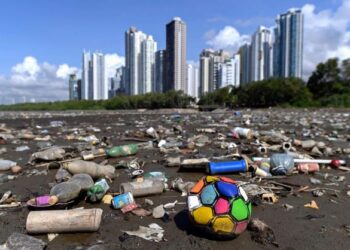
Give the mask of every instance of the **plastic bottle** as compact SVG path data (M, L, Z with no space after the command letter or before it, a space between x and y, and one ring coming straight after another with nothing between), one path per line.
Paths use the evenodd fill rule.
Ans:
M30 161L32 161L38 159L48 161L56 160L60 160L64 158L65 150L61 148L57 147L53 147L46 150L37 152L33 154Z
M137 153L138 151L138 145L136 144L127 144L129 145L117 146L113 147L107 150L106 151L107 156L110 157L117 157L133 155Z
M81 189L81 187L77 184L73 182L64 182L56 185L51 189L50 194L49 204L53 205L57 203L64 203L72 200L78 197L80 193Z
M125 193L129 192L133 194L134 197L140 197L150 195L161 194L165 188L165 184L162 182L158 180L145 180L142 182L136 182L122 183L120 186L120 193Z
M85 151L81 152L81 155L84 160L91 160L95 159L95 157L99 155L103 155L106 154L105 150L103 149L94 149L90 151Z
M109 189L109 186L106 180L104 179L102 179L98 181L88 190L87 195L87 199L92 202L96 202L100 201Z
M253 135L253 133L251 129L245 128L237 127L233 129L232 132L238 134L239 137L242 138L251 139Z
M270 170L273 175L284 175L291 174L294 168L294 161L293 157L288 154L282 153L275 153L277 154L273 154L270 158L270 164L271 166Z
M93 178L95 179L99 178L103 178L107 176L110 178L114 178L115 170L116 169L112 166L108 165L100 165L94 162L80 160L76 160L71 162L63 163L63 167L73 174L85 173L89 175Z
M56 173L55 178L56 182L58 183L69 180L71 178L71 174L66 170L62 168L59 168Z
M75 183L81 187L81 191L86 191L90 189L90 188L94 186L94 182L91 176L87 174L83 173L81 174L77 174L73 175L73 177L67 182L73 182Z
M0 159L0 171L6 171L12 169L10 168L17 165L17 163L9 160L6 160Z
M163 182L167 182L168 180L168 179L165 174L164 172L159 172L153 171L155 172L150 172L146 173L143 175L145 180L158 180Z

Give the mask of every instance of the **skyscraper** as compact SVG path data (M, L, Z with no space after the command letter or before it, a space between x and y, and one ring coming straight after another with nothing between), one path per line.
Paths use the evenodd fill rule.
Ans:
M270 30L262 26L261 25L252 37L251 50L251 81L260 81L268 78L272 76L273 71L272 70L272 36Z
M69 100L79 100L79 91L78 80L76 74L70 74L69 77Z
M218 51L215 51L211 49L207 49L203 50L200 56L200 95L202 95L208 92L212 92L218 88L220 87L219 80L219 74L220 64L224 62L226 62L224 61L230 58L230 57L228 53L222 50Z
M155 82L155 54L157 50L157 43L154 41L152 36L147 36L147 38L142 42L141 49L141 84L139 88L140 94L143 94L151 92L154 88Z
M199 71L197 66L191 64L187 64L187 88L185 92L187 95L198 98L199 79Z
M250 44L244 44L244 45L240 47L239 51L240 57L240 84L246 84L251 82L251 48Z
M286 13L279 15L276 20L276 26L274 30L275 39L274 46L274 56L273 60L274 72L274 76L281 77L302 77L303 48L303 15L301 10L291 10Z
M165 70L166 70L165 77L165 87L164 92L172 89L179 90L185 90L187 70L186 61L186 40L187 32L186 23L179 18L180 17L175 17L171 22L166 25L166 63Z
M91 67L92 65L91 71L92 69L92 99L95 100L104 100L108 99L108 80L106 72L105 59L104 55L101 53L96 52L92 54L92 60Z
M141 31L137 31L135 27L131 27L125 34L125 53L126 57L125 74L125 83L128 95L135 95L144 94L152 91L154 87L155 81L155 55L157 48L157 44L154 40L152 36L148 36Z
M108 99L108 82L107 78L105 62L105 58L102 53L96 52L92 54L83 52L83 65L81 93L82 99L99 100Z
M227 60L223 63L222 62L220 66L219 83L220 88L228 86L239 87L240 83L240 56L241 55L237 54L231 58Z
M155 83L153 91L155 92L159 92L159 93L163 92L164 84L164 78L165 76L164 67L165 61L164 63L165 55L165 50L160 50L156 52L155 57Z
M111 98L119 94L120 93L125 93L125 87L124 81L125 71L125 67L123 66L116 69L116 71L115 76L110 79L111 84L109 93L109 97Z
M142 42L146 39L146 35L142 32L137 30L135 27L131 27L125 34L125 48L126 66L125 79L127 87L127 93L130 95L137 95L141 93L141 53L141 47Z
M82 60L82 77L81 94L81 98L84 100L88 100L89 98L89 80L90 80L89 76L89 72L90 64L89 66L91 56L90 52L85 52L84 50Z

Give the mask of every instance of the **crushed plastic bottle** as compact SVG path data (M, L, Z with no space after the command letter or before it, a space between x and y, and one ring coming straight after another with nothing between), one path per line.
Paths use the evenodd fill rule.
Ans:
M0 159L0 171L6 171L11 169L11 167L13 167L17 165L17 163L9 160L6 160Z

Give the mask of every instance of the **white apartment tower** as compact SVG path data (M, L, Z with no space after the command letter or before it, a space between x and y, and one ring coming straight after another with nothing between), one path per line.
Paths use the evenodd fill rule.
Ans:
M155 54L157 50L157 43L154 41L152 36L147 36L147 38L142 42L141 49L141 83L139 87L140 94L144 94L147 93L152 92L153 89L155 89L156 80L155 75Z
M260 81L268 78L273 75L272 44L272 36L270 30L262 26L261 25L252 37L251 50L251 81Z
M240 60L240 56L241 55L237 54L230 59L226 61L220 65L220 88L228 86L237 87L241 86L240 85L240 66L241 64Z
M106 71L105 58L102 53L97 52L90 54L90 52L83 52L83 65L81 93L82 99L87 100L103 100L108 99L108 81Z
M187 86L185 93L190 96L198 98L199 84L199 72L198 67L195 66L191 64L187 64Z
M152 89L154 89L155 79L155 54L157 50L157 44L154 40L152 36L148 36L141 31L137 31L135 27L131 27L125 34L125 53L126 57L125 74L125 78L126 90L127 94L132 95L137 95L152 92Z
M126 77L125 77L127 88L127 93L130 95L137 95L141 93L141 88L140 90L141 82L141 65L142 67L141 60L141 47L142 42L146 39L146 35L142 32L137 30L135 27L131 27L125 34L125 41L126 71Z

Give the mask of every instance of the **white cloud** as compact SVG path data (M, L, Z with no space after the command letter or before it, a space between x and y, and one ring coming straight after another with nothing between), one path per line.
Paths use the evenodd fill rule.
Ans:
M225 26L223 29L216 33L214 31L210 31L205 34L205 38L207 39L207 44L213 48L217 50L218 49L223 49L233 53L238 51L239 47L245 43L250 41L250 37L247 35L241 35L237 30L237 29L231 26Z
M35 57L27 56L19 63L12 67L11 74L7 76L0 76L0 103L11 103L25 100L28 101L33 98L37 101L46 101L63 100L68 98L68 75L76 72L79 70L66 64L58 65L54 65L47 62L39 63Z
M67 79L70 74L77 73L78 71L78 69L74 67L71 67L67 64L62 64L61 66L60 64L56 72L56 77L63 79Z
M342 60L350 57L350 0L342 0L339 7L335 10L328 9L322 10L317 10L315 5L310 4L306 4L301 8L304 15L304 78L307 79L318 63L323 62L332 57L337 57ZM218 32L211 30L207 32L204 36L206 43L216 49L223 49L232 52L236 52L240 45L250 40L250 36L240 34L234 26L226 26ZM235 22L236 25L243 26L242 23ZM266 23L261 23L261 25L266 25Z
M67 64L55 65L46 62L40 63L34 56L26 56L20 64L19 63L12 67L11 74L7 76L0 76L0 103L11 103L25 100L28 101L34 98L37 101L43 101L68 100L68 79L70 74L75 73L80 77L82 71L76 67L73 67ZM105 58L108 77L114 76L117 68L125 64L125 58L115 54L106 54Z
M125 65L125 58L114 53L115 54L105 54L105 60L107 72L108 77L112 77L115 76L116 70L118 68Z
M315 5L307 4L302 7L302 11L304 14L304 71L305 78L307 78L315 68L317 64L326 60L332 57L337 57L342 60L350 57L350 29L349 31L350 23L350 0L343 0L340 6L335 11L329 10L323 10L317 11Z
M199 61L189 60L188 59L187 64L189 64L193 66L198 68L199 66Z

